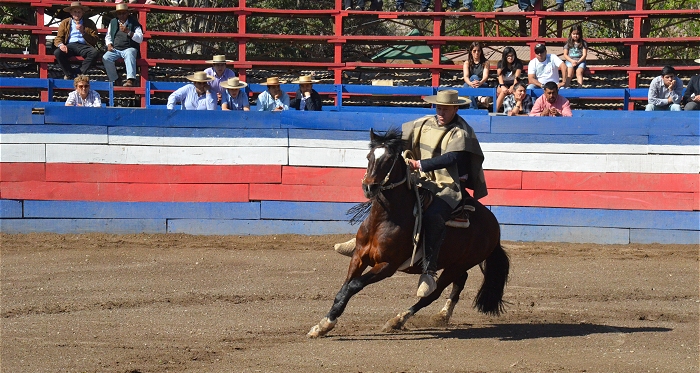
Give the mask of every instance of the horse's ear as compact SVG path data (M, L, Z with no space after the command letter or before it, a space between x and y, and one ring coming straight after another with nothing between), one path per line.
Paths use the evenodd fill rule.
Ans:
M370 139L373 143L375 138L375 134L372 127L370 130Z

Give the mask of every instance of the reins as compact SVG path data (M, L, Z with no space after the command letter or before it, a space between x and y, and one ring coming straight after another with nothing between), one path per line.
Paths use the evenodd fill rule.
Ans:
M401 180L388 185L385 185L389 180L391 174L398 158L398 153L395 157L391 167L385 178L381 184L380 185L380 189L381 191L388 190L395 188L395 187L404 183L407 181L407 176L406 176Z

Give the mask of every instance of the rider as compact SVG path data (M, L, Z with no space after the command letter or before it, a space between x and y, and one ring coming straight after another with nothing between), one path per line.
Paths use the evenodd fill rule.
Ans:
M459 106L470 102L465 98L459 97L457 90L444 90L433 96L427 96L423 100L436 106L436 115L426 116L402 125L403 139L407 141L417 160L408 160L411 169L421 171L418 186L431 192L435 197L423 214L425 238L425 257L423 261L423 273L420 278L417 295L424 298L436 289L437 266L439 251L445 236L445 222L449 221L453 210L459 206L462 199L462 190L464 185L474 191L474 198L478 199L485 196L487 192L482 165L484 157L473 129L457 113ZM466 180L461 188L459 179Z
M419 186L432 192L436 197L424 213L425 231L425 259L423 263L423 274L420 278L417 295L423 297L431 293L437 287L435 282L438 255L445 233L445 222L449 220L451 213L461 203L463 187L474 190L474 198L478 199L488 195L482 165L484 157L474 131L457 113L459 106L464 105L470 101L459 96L456 90L442 90L437 95L424 97L425 101L436 105L436 115L430 115L402 124L403 138L409 142L409 147L419 160L409 160L411 169L420 171ZM335 250L341 254L351 256L355 246L355 238L349 241L335 245Z

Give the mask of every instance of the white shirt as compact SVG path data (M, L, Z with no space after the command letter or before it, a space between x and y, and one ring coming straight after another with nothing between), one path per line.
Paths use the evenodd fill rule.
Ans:
M542 84L552 81L558 84L560 79L559 74L559 67L563 62L557 55L551 54L547 54L545 61L541 63L536 57L528 63L528 75L535 75L536 79Z

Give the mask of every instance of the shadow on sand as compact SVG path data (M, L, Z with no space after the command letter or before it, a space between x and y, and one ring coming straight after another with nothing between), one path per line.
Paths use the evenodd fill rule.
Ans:
M415 340L441 338L470 339L496 339L504 341L514 341L543 338L578 337L599 334L614 334L621 333L625 334L655 332L667 332L673 329L658 327L621 327L583 323L579 324L568 324L547 323L543 324L496 324L489 326L472 328L464 325L459 325L451 329L414 329L392 334L379 334L337 337L336 340L374 340L389 339L393 340L400 339Z

